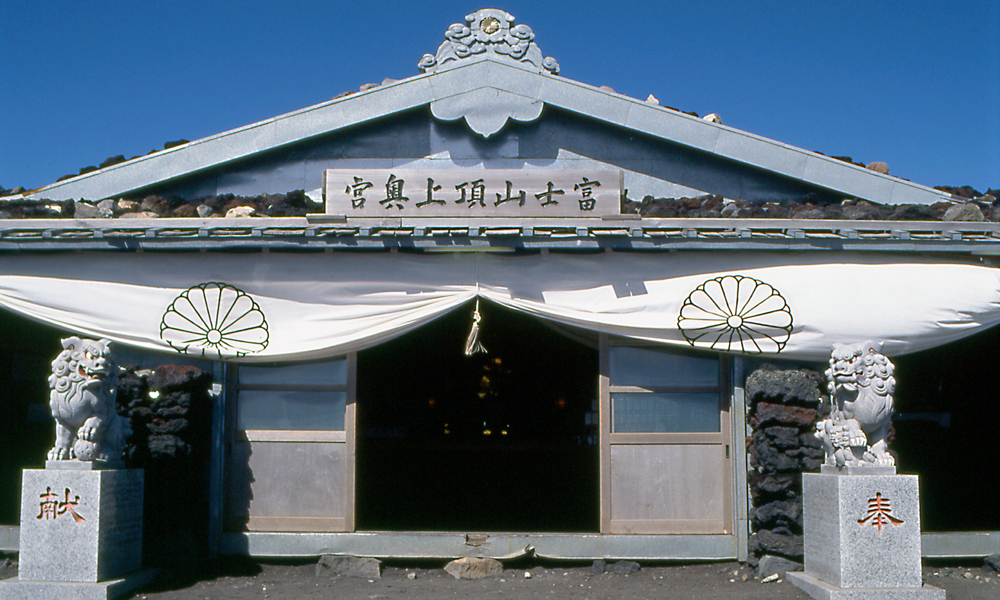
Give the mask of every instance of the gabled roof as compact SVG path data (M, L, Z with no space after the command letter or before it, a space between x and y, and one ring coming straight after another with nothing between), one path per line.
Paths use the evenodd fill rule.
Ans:
M559 67L551 57L542 60L529 27L513 24L513 17L495 9L485 9L467 17L467 25L453 24L436 56L427 54L419 63L424 74L391 83L78 176L36 190L28 198L67 199L99 199L129 195L135 191L304 140L367 123L422 106L429 106L432 114L442 120L464 119L473 132L488 137L500 131L509 120L528 121L538 118L546 104L631 131L704 152L840 194L882 204L928 204L953 200L949 194L815 153L556 75Z

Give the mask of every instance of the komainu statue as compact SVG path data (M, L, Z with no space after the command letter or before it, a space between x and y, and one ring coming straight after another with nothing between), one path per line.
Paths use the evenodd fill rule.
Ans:
M881 343L866 342L858 344L835 345L825 374L828 380L828 389L831 395L832 410L828 418L818 423L816 436L822 440L825 451L825 464L839 467L850 466L894 466L895 460L887 451L887 435L893 408L893 395L895 386L894 367L887 357L881 353Z
M56 422L54 447L48 452L47 460L116 461L121 459L126 438L131 432L128 421L116 412L116 395L117 367L111 356L111 342L107 340L85 340L74 336L62 340L63 350L52 363L52 373L49 377L51 413Z

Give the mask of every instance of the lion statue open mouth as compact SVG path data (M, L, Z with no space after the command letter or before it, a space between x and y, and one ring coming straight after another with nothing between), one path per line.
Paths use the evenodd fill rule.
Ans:
M893 409L893 396L895 385L894 366L881 351L881 344L866 342L860 344L836 345L833 349L826 374L833 407L828 418L818 423L816 436L823 442L826 455L825 464L842 468L846 466L865 466L892 467L896 462L887 449L887 436Z
M107 340L85 340L74 336L62 340L63 349L52 363L52 373L49 377L51 413L56 422L55 444L47 456L48 460L116 461L121 459L126 439L131 432L128 421L116 412L117 367L111 356L111 342Z

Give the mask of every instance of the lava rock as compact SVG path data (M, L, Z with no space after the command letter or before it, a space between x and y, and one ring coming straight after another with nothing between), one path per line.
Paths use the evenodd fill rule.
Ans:
M960 198L970 199L977 198L983 195L974 188L967 185L965 186L956 187L950 186L935 186L934 189L945 192Z
M804 568L802 563L793 561L783 557L770 555L765 555L760 558L756 571L757 578L763 579L775 574L782 578L787 578L787 572L792 571L800 571Z
M818 458L805 456L800 458L801 471L806 472L819 472L824 461L822 457Z
M906 205L900 205L893 210L889 217L890 220L921 221L936 221L940 218L930 206L922 205L904 204Z
M801 446L823 450L822 441L816 437L814 429L803 433L799 437Z
M157 410L161 410L172 407L180 407L185 413L190 406L192 401L192 394L182 391L174 391L176 392L160 393L155 402Z
M212 377L211 373L188 365L165 365L157 368L147 381L149 389L160 391L161 394L182 391L190 392L207 390L208 385L210 385Z
M274 217L287 216L302 216L310 212L322 212L323 209L322 204L314 202L306 196L304 190L296 190L287 194L268 195L262 199L261 204L266 215Z
M135 428L135 421L147 421L152 418L153 412L150 408L143 406L138 406L133 408L128 409L127 416L133 423L133 431Z
M749 472L748 479L754 500L759 503L762 499L770 497L775 498L782 498L793 497L798 494L800 486L800 476L796 473L771 473Z
M843 206L843 212L844 218L851 220L885 220L892 211L886 207L863 201L850 201Z
M139 211L144 212L152 212L158 215L164 215L169 213L172 208L172 204L168 198L163 197L156 195L151 196L147 196L140 202Z
M790 449L796 449L800 447L800 433L798 427L773 426L753 432L753 439L755 444L769 444L779 449L785 450Z
M373 579L380 579L382 571L382 562L373 558L364 558L352 556L336 555L322 555L317 563L315 573L317 577L335 577L340 576Z
M121 163L126 161L124 155L115 155L117 156L110 157L104 160L99 166L101 169Z
M149 452L154 458L158 456L180 457L189 455L191 447L178 437L173 435L151 435L148 440Z
M824 458L825 454L823 449L809 446L798 446L784 451L790 456L798 458L820 459Z
M797 471L799 467L799 460L784 453L766 444L756 445L751 447L751 464L755 466L760 472L770 472Z
M627 575L633 574L640 571L641 567L639 563L632 561L623 560L614 562L607 563L605 567L605 572L614 573L616 574Z
M788 425L802 428L813 425L818 414L817 409L798 406L791 406L775 404L768 402L759 402L753 408L753 414L750 421L753 428L758 429L769 424Z
M818 377L811 372L803 370L790 371L786 370L763 370L757 369L747 378L745 386L747 400L751 405L764 401L772 403L798 405L814 405L819 402L820 392Z
M176 218L192 218L198 216L197 207L191 204L184 204L179 206L171 211L170 216Z
M750 535L749 546L751 551L758 556L769 554L800 561L803 559L804 553L803 539L801 535L775 533L768 530L762 530Z
M761 506L754 507L751 513L751 518L756 530L774 529L780 525L800 532L803 524L802 503L798 498L794 500L788 500L769 502Z
M180 418L176 418L165 421L155 419L147 425L150 432L155 435L181 435L190 425L188 420Z

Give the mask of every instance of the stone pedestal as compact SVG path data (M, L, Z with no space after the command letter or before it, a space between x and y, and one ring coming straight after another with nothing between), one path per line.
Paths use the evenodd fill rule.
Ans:
M826 474L804 473L803 478L803 503L805 562L804 572L788 572L788 580L814 598L820 599L883 600L926 599L943 600L946 592L937 588L922 585L918 481L917 476L886 474Z
M71 600L84 599L105 600L128 592L149 580L153 573L141 571L143 480L143 470L95 470L82 468L78 469L23 470L22 481L18 578L0 582L0 600L59 599Z

